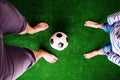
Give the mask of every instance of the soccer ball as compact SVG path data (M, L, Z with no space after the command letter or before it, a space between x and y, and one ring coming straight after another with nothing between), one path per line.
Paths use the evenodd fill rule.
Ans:
M50 43L51 47L59 51L64 50L68 45L68 38L66 34L62 32L57 32L53 34L50 39Z

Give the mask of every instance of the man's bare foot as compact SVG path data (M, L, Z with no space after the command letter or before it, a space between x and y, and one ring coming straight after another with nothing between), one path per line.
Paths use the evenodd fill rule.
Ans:
M42 23L38 23L35 27L34 25L33 30L34 28L33 32L30 31L31 34L36 33L40 31L41 31L45 30L49 27L47 23L41 22Z
M32 34L37 33L37 32L45 30L49 27L47 23L41 22L42 23L38 23L36 26L32 27L28 24L26 26L25 30L18 34L27 34L25 33Z
M87 26L95 28L101 28L102 24L97 23L92 21L85 21L84 27L85 26Z
M84 57L87 59L89 59L93 57L98 55L102 55L102 49L88 53L84 54Z
M43 58L48 62L50 63L54 63L59 59L57 57L52 54L49 53L43 50L37 50L39 51L32 50L35 56L37 62L40 58L44 57Z
M54 63L59 59L57 57L52 54L45 52L47 53L43 54L43 58L48 62L50 63Z

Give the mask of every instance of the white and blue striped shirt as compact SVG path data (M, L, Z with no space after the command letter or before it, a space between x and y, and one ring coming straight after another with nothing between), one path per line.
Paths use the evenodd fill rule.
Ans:
M113 25L113 27L110 33L110 38L112 47L112 51L117 54L120 55L120 12L116 12L118 13L113 14L109 16L108 16L107 20L109 25Z
M119 67L120 65L120 12L116 12L118 13L113 14L107 17L109 18L107 18L108 24L102 26L102 29L106 31L108 33L110 33L110 37L111 43L112 51L110 51L108 55L108 59L112 62L118 65ZM105 46L103 49L103 53L106 47L107 50L108 48L108 52L110 47L109 46Z

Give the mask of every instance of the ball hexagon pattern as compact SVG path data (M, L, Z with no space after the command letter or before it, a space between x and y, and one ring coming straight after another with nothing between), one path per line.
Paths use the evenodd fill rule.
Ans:
M65 33L61 32L57 32L53 34L50 39L50 43L51 47L59 51L61 51L65 49L68 45L68 37Z

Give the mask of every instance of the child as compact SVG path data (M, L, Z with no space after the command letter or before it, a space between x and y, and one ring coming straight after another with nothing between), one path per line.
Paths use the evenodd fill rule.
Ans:
M108 15L107 22L107 23L100 24L92 21L86 21L84 25L87 26L96 28L100 28L104 30L104 31L110 35L110 43L109 43L102 48L103 49L98 50L88 53L84 54L85 58L88 59L93 57L97 55L107 55L109 60L118 65L119 67L120 65L120 12L118 12L116 13L109 16Z

